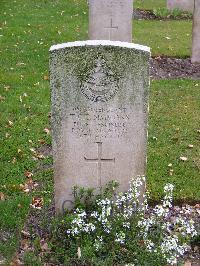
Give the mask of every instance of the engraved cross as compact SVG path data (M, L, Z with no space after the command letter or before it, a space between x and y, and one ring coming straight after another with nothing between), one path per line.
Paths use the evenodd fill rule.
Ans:
M98 146L98 157L93 159L89 159L85 157L84 156L85 161L89 162L93 162L97 163L98 171L98 184L100 188L101 186L101 171L102 163L105 162L115 162L115 158L111 159L102 158L102 142L96 142Z
M110 25L111 26L107 27L104 28L109 30L109 39L110 41L112 36L110 35L112 35L112 31L113 29L118 30L118 26L114 26L113 24L112 17L110 21Z

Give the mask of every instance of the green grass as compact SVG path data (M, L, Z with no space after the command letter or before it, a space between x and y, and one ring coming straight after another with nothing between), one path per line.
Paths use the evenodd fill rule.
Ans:
M149 132L148 174L148 184L149 188L152 193L154 199L160 198L164 184L169 182L175 184L175 199L178 201L198 201L200 198L200 190L199 192L200 182L199 176L200 172L200 159L199 161L200 147L199 143L200 135L198 132L200 121L200 95L199 91L200 87L200 83L196 81L186 80L164 80L152 82L151 90L150 105ZM188 160L184 162L179 159L183 156L188 158ZM169 173L169 168L174 170L172 177ZM189 144L195 145L193 149L188 148ZM173 164L171 168L167 167L170 163Z
M50 96L49 82L43 78L48 75L48 51L51 45L62 42L87 39L88 15L86 0L67 0L53 1L49 0L33 1L19 0L15 2L3 0L0 4L1 15L0 30L0 58L1 62L0 81L0 95L6 98L0 102L1 112L0 116L1 130L0 134L1 146L0 164L1 190L5 194L6 201L0 201L0 210L1 214L0 223L0 240L5 234L7 238L0 245L0 253L5 257L10 258L15 250L18 242L19 234L28 213L31 198L36 194L44 197L46 204L49 200L52 189L52 170L34 172L33 179L40 184L38 191L27 194L21 191L19 185L26 183L25 170L33 171L42 163L48 163L52 159L47 158L42 161L33 161L31 148L40 146L38 139L43 139L48 143L52 142L50 136L44 133L44 128L49 128ZM197 188L198 182L197 178L199 167L196 132L199 114L198 107L199 87L194 86L195 82L188 80L184 81L156 81L152 83L148 172L149 180L149 186L155 199L160 198L161 186L167 181L172 181L177 185L176 194L176 199L199 199ZM153 55L160 54L183 56L189 55L191 32L191 23L187 21L164 22L160 21L134 21L134 37L136 42L152 46ZM167 163L173 162L174 174L171 178L167 173ZM176 126L180 128L178 141L173 143L171 139L175 133ZM178 159L182 154L188 156L188 162L180 163ZM189 150L185 147L190 143L194 144L194 149ZM159 139L155 142L151 136L155 136ZM14 124L10 128L9 120ZM172 38L169 40L165 39L166 36ZM167 111L170 104L170 112Z
M188 20L174 21L156 21L150 20L152 21L142 20L135 20L133 23L133 38L134 42L146 45L151 47L152 54L153 56L160 55L165 55L179 57L190 57L191 53L192 29L192 22Z
M134 0L134 8L138 8L142 9L151 10L159 8L166 8L166 0Z

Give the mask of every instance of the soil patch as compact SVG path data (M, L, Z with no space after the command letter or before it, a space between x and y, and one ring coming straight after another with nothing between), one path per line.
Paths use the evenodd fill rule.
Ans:
M192 64L190 60L190 58L182 59L177 58L161 57L156 57L151 59L150 67L150 71L151 79L155 80L162 79L168 79L185 78L200 79L200 64Z
M181 20L192 19L193 15L187 12L183 12L179 14L175 15L171 14L163 15L164 16L158 15L151 10L134 9L133 12L133 17L134 19L143 20L141 19L148 20Z

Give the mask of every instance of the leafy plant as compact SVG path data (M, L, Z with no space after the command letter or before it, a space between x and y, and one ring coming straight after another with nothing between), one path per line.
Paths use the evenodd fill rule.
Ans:
M178 18L183 17L192 18L192 14L188 12L184 12L181 10L177 8L170 10L166 8L157 8L155 9L154 7L153 12L153 13L156 17L163 18Z
M150 211L147 202L146 195L141 193L145 181L144 177L138 177L134 180L131 180L128 192L116 194L116 183L109 183L105 190L96 195L87 190L75 188L75 208L71 211L67 211L63 217L61 222L57 221L52 232L51 243L52 251L56 254L62 254L58 258L59 263L70 262L75 261L79 261L79 265L118 265L126 263L132 263L135 265L164 265L177 263L177 259L185 253L188 249L188 244L191 238L197 235L192 219L189 221L179 216L171 218L170 211L172 207L172 197L173 185L167 184L164 188L165 195L161 205L157 205ZM93 199L88 201L88 195Z

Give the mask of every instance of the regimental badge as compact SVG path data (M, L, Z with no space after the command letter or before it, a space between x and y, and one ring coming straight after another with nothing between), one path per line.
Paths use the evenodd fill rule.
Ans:
M105 102L114 97L116 93L118 90L118 81L115 75L114 74L106 64L105 60L102 58L97 58L94 64L94 68L90 71L81 85L81 91L86 98L94 102Z

